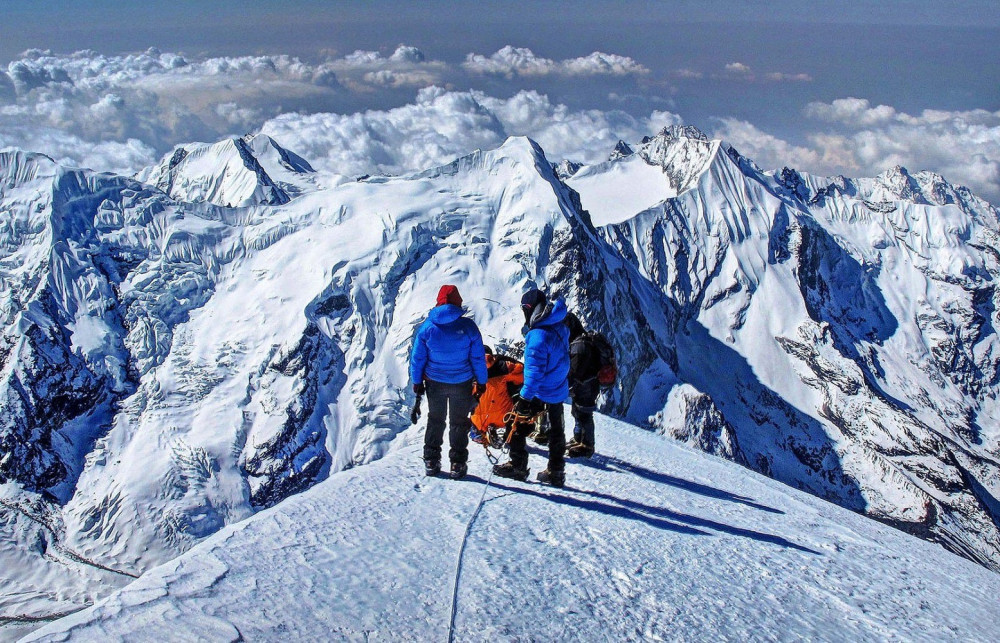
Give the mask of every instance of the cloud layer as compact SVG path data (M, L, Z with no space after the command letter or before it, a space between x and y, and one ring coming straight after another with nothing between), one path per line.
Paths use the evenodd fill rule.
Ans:
M452 92L433 87L420 90L413 104L389 110L349 114L284 114L265 123L262 131L304 156L317 168L347 175L404 173L446 163L473 150L498 147L509 135L526 135L536 140L553 160L568 158L585 162L604 161L619 139L636 140L667 125L680 123L679 117L668 112L653 112L646 118L636 119L621 111L571 110L534 91L522 91L507 99L492 97L478 91Z
M469 53L465 65L431 60L416 47L401 45L391 52L359 51L313 63L282 55L227 57L197 59L151 49L138 55L108 56L86 50L63 56L32 49L0 71L0 147L15 147L44 152L64 162L119 172L135 171L179 143L213 140L258 129L267 120L288 113L324 113L357 111L363 105L412 101L414 90L469 84L484 74L538 78L554 75L578 77L643 75L647 70L630 58L597 52L583 58L556 61L536 56L531 50L506 47L489 57ZM479 68L469 60L489 61L492 71ZM411 111L423 109L419 100Z
M536 138L553 160L565 158L586 162L602 160L618 139L635 141L681 119L671 112L649 111L652 105L672 105L667 99L638 91L636 80L649 78L653 72L629 57L596 52L584 57L553 61L526 49L507 46L491 55L468 54L460 64L432 60L416 47L402 45L391 51L358 51L312 63L281 55L197 59L153 49L135 55L107 56L85 51L62 57L34 49L0 70L0 148L15 147L47 153L63 163L128 174L155 162L176 144L217 139L262 129L321 168L348 175L406 172L445 162L474 149L498 146L508 134ZM896 165L939 172L952 182L964 184L995 203L1000 203L1000 112L927 110L910 114L857 97L807 104L795 140L783 140L742 119L719 118L713 135L728 140L764 167L790 166L818 174L874 175ZM615 82L605 105L633 105L630 112L613 109L571 109L532 87L550 80L576 81L582 78ZM731 82L808 82L806 73L758 72L738 60L710 73L687 69L671 73L678 80L727 79ZM472 88L485 82L498 97ZM391 109L365 109L379 103L402 105Z

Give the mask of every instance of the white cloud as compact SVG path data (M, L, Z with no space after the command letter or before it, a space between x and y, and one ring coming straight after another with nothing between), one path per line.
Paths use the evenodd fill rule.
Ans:
M836 99L830 103L813 102L808 104L805 110L805 114L810 117L829 122L841 122L847 124L867 126L889 122L897 116L896 110L890 106L882 105L873 108L867 99L852 98Z
M336 95L344 90L328 79L316 83L318 69L290 56L250 56L194 60L152 49L140 54L107 57L87 50L64 56L36 50L27 52L0 73L0 128L4 144L39 151L100 169L120 169L127 159L137 159L151 149L164 151L183 141L214 140L230 134L241 134L291 106ZM100 150L109 151L105 164L96 153ZM65 136L67 143L57 141L59 131ZM139 148L132 141L142 141Z
M470 54L461 68L429 59L417 48L401 45L391 52L359 51L312 65L290 56L253 56L198 59L153 50L126 56L106 56L85 50L64 57L32 49L0 71L0 146L40 151L69 164L129 173L151 163L179 143L214 140L263 128L316 165L345 174L406 172L445 162L473 149L498 146L507 135L524 134L536 139L553 159L601 160L618 139L635 140L681 120L668 112L653 112L649 118L636 118L617 110L572 110L537 92L523 91L508 98L495 98L476 91L449 92L450 81L465 73L525 77L645 74L646 69L628 57L597 53L560 62L535 55L531 50L505 47L489 58ZM716 132L766 168L788 165L819 174L874 175L894 165L937 171L953 182L965 184L992 201L1000 203L1000 112L927 110L912 115L862 98L842 98L828 103L814 102L805 107L804 134L792 144L743 121L725 118ZM357 92L394 92L418 90L415 102L395 109L343 115L332 113L340 105L357 104ZM755 72L745 63L731 62L725 79L755 81ZM806 82L805 75L772 73L758 77L763 82Z
M752 74L752 70L751 67L741 62L733 62L725 65L725 71L737 75L744 75L748 76Z
M564 105L552 103L547 96L531 91L522 91L507 99L491 97L477 91L451 92L435 87L421 90L415 103L390 110L343 115L335 114L285 114L267 122L261 130L309 160L315 167L347 175L386 173L398 174L446 163L473 150L495 148L509 135L527 135L540 143L550 160L557 161L563 158L592 162L604 159L619 139L635 140L681 119L668 112L655 112L647 119L634 119L621 111L571 110Z
M150 149L162 154L183 142L212 141L257 129L266 121L291 112L334 112L341 106L357 109L359 96L371 95L370 102L379 102L383 94L398 103L401 93L433 87L449 88L470 80L469 68L428 59L418 48L403 44L390 52L359 50L341 57L329 56L320 63L308 63L292 56L278 55L196 58L151 49L139 54L109 56L86 50L60 56L48 51L30 50L0 71L0 143L50 154L73 163L88 163L99 169L122 169L124 162L145 158ZM518 75L617 76L647 73L646 68L627 57L597 52L585 57L559 61L545 59L528 50L505 47L490 60ZM432 127L413 124L409 132L424 131L421 140L438 142L425 148L442 150L441 154L417 152L416 158L428 158L468 151L429 132ZM413 112L429 110L420 98ZM100 149L109 153L105 163L96 155ZM355 116L343 116L337 122L349 123ZM57 142L59 131L65 135L66 143ZM463 137L474 142L478 135Z
M359 50L341 58L327 61L319 66L320 70L333 72L349 87L356 90L365 91L364 84L381 87L413 87L420 88L443 83L450 70L448 64L438 61L428 61L424 53L416 47L400 45L388 56L383 56L380 52Z
M704 73L686 68L682 68L672 71L671 75L677 78L686 79L695 79L695 80L704 78Z
M722 119L722 125L713 132L712 137L723 139L736 147L740 153L752 159L759 165L766 168L789 166L805 169L821 166L822 156L813 149L793 145L761 130L749 122L730 118Z
M502 76L507 78L555 75L564 76L589 76L606 75L620 76L648 74L649 70L630 57L596 52L584 57L563 60L559 61L538 56L531 49L506 46L488 57L478 54L468 53L462 67L470 73Z
M737 61L725 65L722 73L713 74L713 78L724 80L736 80L754 82L761 80L769 82L813 82L813 77L806 73L792 73L773 71L758 75L749 64ZM699 72L695 72L685 75L678 73L690 70L680 70L673 75L683 78L700 78Z
M30 150L41 150L57 162L69 166L90 168L100 171L108 171L130 176L136 169L154 163L159 157L155 150L141 141L131 138L121 142L113 141L93 142L49 128L33 128L27 132L7 130L0 132L0 151L15 148Z
M228 57L197 59L151 49L139 54L106 56L88 50L60 56L48 51L30 50L0 71L0 143L43 152L75 164L91 164L98 169L123 169L128 161L142 161L128 169L134 170L151 161L146 156L151 149L163 153L179 143L216 140L256 129L267 119L289 111L327 109L350 100L350 93L430 86L439 82L448 65L428 60L420 50L402 44L388 55L363 51L313 64L285 55ZM104 162L99 154L102 150L108 154Z
M399 71L386 69L366 73L361 77L365 83L375 86L398 88L407 87L428 87L440 81L440 75L424 70Z
M809 74L803 73L797 73L793 74L780 72L772 72L765 74L764 78L769 81L776 82L812 82L813 78Z

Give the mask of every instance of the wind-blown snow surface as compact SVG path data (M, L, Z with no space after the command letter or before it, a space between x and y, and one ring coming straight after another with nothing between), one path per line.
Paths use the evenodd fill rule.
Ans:
M538 145L519 138L419 174L348 181L315 176L266 136L184 148L185 158L151 169L178 198L137 180L61 167L39 154L0 153L0 320L0 535L0 569L8 569L0 618L43 619L92 604L96 597L189 549L218 530L313 486L336 471L374 462L395 447L412 402L405 365L413 334L444 283L457 283L489 344L515 351L520 334L519 295L536 284L565 297L589 327L606 331L618 351L622 374L604 409L745 465L771 477L934 541L996 570L1000 565L1000 490L996 280L1000 274L996 210L936 175L895 169L875 179L817 178L786 170L767 174L726 145L689 128L671 128L594 168L580 168L579 194L560 179ZM595 228L587 203L609 205L615 163L634 165L640 158L644 185L662 173L662 190L626 206L644 209ZM274 206L268 197L276 185L289 199Z
M481 450L473 451L470 477L460 482L422 477L418 431L407 432L399 449L376 463L341 473L247 522L225 529L180 558L158 568L91 609L47 626L26 641L97 640L153 641L194 636L207 640L448 640L454 594L454 640L851 640L989 640L1000 617L1000 576L944 550L720 460L669 442L620 422L599 418L597 437L603 456L568 467L568 487L562 490L494 478L485 489L489 466ZM530 466L544 466L544 455L534 455Z

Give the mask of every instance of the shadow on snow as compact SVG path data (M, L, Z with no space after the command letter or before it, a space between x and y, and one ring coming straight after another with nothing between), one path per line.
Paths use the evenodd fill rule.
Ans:
M668 509L616 497L596 491L567 489L572 493L590 497L584 498L557 492L546 493L534 490L531 486L519 487L508 486L494 481L491 486L495 488L524 495L534 496L577 508L600 513L605 515L639 521L658 529L690 535L708 535L705 529L774 544L804 552L819 555L817 551L790 541L782 537L733 526L708 519L689 515Z
M602 470L630 473L654 482L671 486L708 497L742 504L759 510L777 514L784 514L785 512L756 502L751 498L725 491L706 485L673 476L636 465L608 456L595 455L591 460L573 460L574 463Z

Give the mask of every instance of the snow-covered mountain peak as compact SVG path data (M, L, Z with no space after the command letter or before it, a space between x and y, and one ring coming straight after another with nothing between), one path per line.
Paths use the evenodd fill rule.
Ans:
M539 144L530 138L522 136L513 136L507 138L498 148L487 150L477 150L456 159L448 164L403 177L404 180L423 179L469 173L491 168L519 168L519 172L555 179L557 171L548 160ZM365 181L380 183L395 180L387 177L371 177Z
M878 175L875 179L876 190L873 195L877 197L882 196L893 197L885 200L894 200L905 201L917 204L927 204L928 202L922 191L921 186L905 167L897 165L892 168Z
M641 212L692 189L717 157L721 142L709 140L701 131L691 127L671 126L653 137L646 137L634 152L629 148L629 154L612 154L611 161L584 167L567 179L567 184L580 193L582 205L590 214L596 226L622 222Z
M648 136L643 138L641 143L644 145L657 138L668 140L683 138L706 141L710 138L696 126L688 125L670 125L664 127L654 136L650 137Z
M177 200L189 202L204 201L227 207L258 205L279 205L287 202L295 195L310 187L315 188L314 170L303 158L279 145L275 140L263 133L224 140L211 144L192 144L179 146L159 163L140 172L136 179L153 185Z
M620 139L609 156L608 161L614 161L631 155L635 152L628 144L621 140Z

